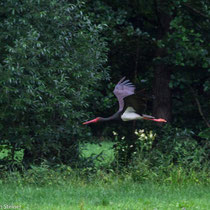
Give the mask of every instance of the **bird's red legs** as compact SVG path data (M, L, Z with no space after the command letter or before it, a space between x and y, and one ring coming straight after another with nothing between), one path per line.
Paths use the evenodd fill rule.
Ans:
M164 123L168 122L166 120L161 118L156 119L146 118L148 117L143 117L144 120L149 120L157 122L166 122Z

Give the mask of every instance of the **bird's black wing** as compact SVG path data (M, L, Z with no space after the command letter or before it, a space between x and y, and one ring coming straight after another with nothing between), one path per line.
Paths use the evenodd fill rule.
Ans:
M133 107L133 108L138 114L142 114L145 111L147 103L148 97L145 91L146 90L142 90L137 92L136 93L129 96L125 98L124 97L125 104L124 109L126 109L128 107Z
M122 111L124 107L124 98L125 98L134 94L135 88L135 87L129 80L125 80L125 77L123 77L118 83L115 87L114 91L113 92L117 98L119 103L119 111Z

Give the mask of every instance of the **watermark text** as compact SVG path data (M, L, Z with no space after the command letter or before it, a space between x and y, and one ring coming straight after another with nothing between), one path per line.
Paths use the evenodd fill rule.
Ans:
M21 207L21 205L16 205L4 204L0 204L0 209L20 209Z

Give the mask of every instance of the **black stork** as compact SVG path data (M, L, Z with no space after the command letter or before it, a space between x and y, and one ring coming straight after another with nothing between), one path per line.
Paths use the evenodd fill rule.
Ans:
M148 115L142 114L142 112L146 107L146 103L147 99L145 96L144 90L135 93L135 87L129 80L125 80L124 76L117 84L113 92L117 98L119 103L119 109L115 114L111 116L106 118L100 117L98 117L92 120L82 123L85 124L96 123L105 121L116 120L130 121L133 120L149 120L157 122L167 122L166 120L161 118L157 119L155 117Z

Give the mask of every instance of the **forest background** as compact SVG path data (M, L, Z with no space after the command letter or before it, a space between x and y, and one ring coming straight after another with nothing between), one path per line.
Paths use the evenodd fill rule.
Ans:
M117 163L126 166L136 158L135 154L140 151L144 158L148 158L151 167L175 164L200 169L209 162L210 118L210 59L209 55L210 45L210 5L208 0L197 1L193 0L132 0L116 1L102 0L73 1L61 0L28 0L22 1L9 0L0 2L0 51L1 55L0 66L0 150L3 155L0 160L0 166L2 170L27 169L34 165L40 165L45 161L52 166L64 164L73 167L86 167L90 162L81 157L80 142L99 142L105 139L111 139L117 143L114 147ZM168 123L164 126L146 122L114 123L94 125L90 127L82 125L83 122L96 116L108 116L116 111L118 104L112 92L115 85L124 75L129 79L140 89L146 89L153 99L148 102L148 108L146 113L166 119ZM148 140L151 129L153 133L148 143ZM137 129L137 135L133 134Z

